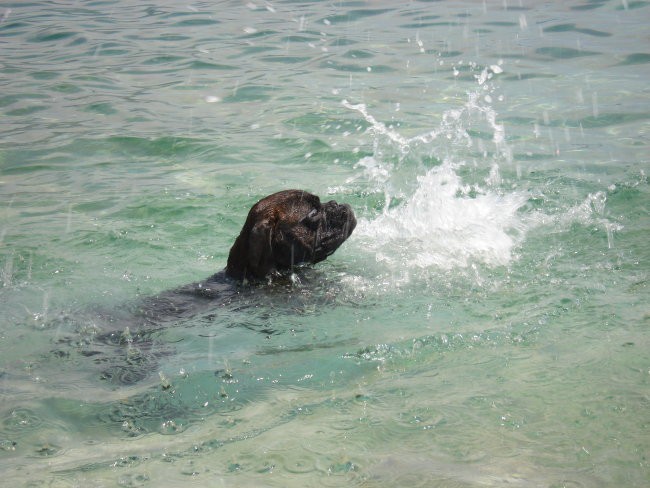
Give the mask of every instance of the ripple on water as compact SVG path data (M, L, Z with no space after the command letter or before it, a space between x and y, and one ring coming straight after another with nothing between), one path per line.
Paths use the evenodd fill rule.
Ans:
M650 63L650 53L632 53L634 54L627 55L624 60L619 63L621 65L628 65L643 64Z
M327 425L332 429L338 431L350 431L354 430L358 428L360 424L358 419L346 418L336 418Z
M100 421L120 427L122 431L130 437L135 437L146 433L158 431L163 434L181 433L188 421L184 419L184 409L169 399L162 398L157 395L144 395L119 402L113 403L108 409L98 415Z
M47 458L52 457L63 454L65 451L62 447L53 443L47 442L39 443L33 446L33 452L31 457L42 458Z
M14 433L32 431L38 429L41 425L43 421L35 412L27 408L18 407L14 409L2 420L3 431Z
M304 474L312 472L316 470L317 457L312 453L302 451L298 452L288 452L283 461L283 468L288 472L294 474Z
M145 473L131 473L120 476L118 482L119 486L134 488L144 486L150 481L149 475Z
M562 47L541 47L535 50L535 53L550 57L554 59L569 59L597 55L602 53L591 51Z
M29 42L40 43L56 42L57 41L67 39L74 36L79 33L72 31L57 31L45 30L33 36L28 39Z
M584 28L577 27L575 23L570 23L566 24L560 24L553 26L544 28L543 31L546 32L576 32L581 33L587 35L598 37L610 37L612 34L608 32L595 30L594 29Z
M13 440L9 439L0 439L0 451L4 451L8 452L11 451L15 451L17 447L17 442Z
M151 366L122 365L114 365L102 371L100 378L101 379L115 385L133 385L144 379L151 374Z
M312 407L312 414L308 416L294 416L291 421L261 432L253 439L248 438L230 445L225 466L228 471L255 476L272 474L279 477L297 480L296 476L308 476L310 480L317 476L319 480L329 480L334 487L344 481L348 482L359 478L362 461L367 455L368 448L365 435L357 427L347 430L339 430L332 428L333 418L337 416L332 410L321 406Z

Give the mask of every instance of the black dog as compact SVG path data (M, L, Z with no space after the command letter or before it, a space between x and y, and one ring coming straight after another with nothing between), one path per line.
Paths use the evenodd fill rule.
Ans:
M191 284L144 299L139 303L137 315L143 319L144 324L137 322L132 325L155 325L191 316L213 305L206 300L228 302L242 290L240 283L261 284L281 277L300 265L317 263L326 259L350 236L357 224L351 206L330 201L322 205L318 196L301 190L285 190L268 196L257 202L250 210L242 230L230 250L226 268L203 281Z
M231 248L225 269L202 281L138 300L132 306L100 314L98 322L107 324L110 330L101 327L84 340L80 354L92 357L102 369L101 377L113 383L131 384L149 375L154 368L158 356L167 354L164 344L157 347L152 335L169 324L207 313L211 315L220 307L231 305L241 310L259 302L264 295L258 292L269 283L279 283L281 288L296 266L324 261L350 236L357 224L351 206L332 201L322 204L317 196L301 190L285 190L263 198L251 208L241 232ZM115 346L128 346L128 354L116 353ZM270 333L265 327L259 332Z

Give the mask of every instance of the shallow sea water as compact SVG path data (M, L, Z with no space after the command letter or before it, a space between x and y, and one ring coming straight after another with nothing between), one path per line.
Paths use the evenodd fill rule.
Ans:
M6 486L420 486L641 487L650 485L649 186L650 76L650 2L626 0L535 2L531 0L252 2L6 2L0 5L0 467ZM207 277L221 268L250 206L261 197L284 188L302 188L352 205L360 222L354 234L329 260L296 276L292 285L274 284L141 336L132 314L140 298ZM114 331L112 344L97 338Z

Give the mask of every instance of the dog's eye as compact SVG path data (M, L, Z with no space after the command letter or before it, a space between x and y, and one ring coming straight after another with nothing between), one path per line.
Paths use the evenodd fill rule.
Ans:
M302 222L310 228L315 229L319 224L321 220L319 211L317 208L313 208L308 214L307 216L303 218Z

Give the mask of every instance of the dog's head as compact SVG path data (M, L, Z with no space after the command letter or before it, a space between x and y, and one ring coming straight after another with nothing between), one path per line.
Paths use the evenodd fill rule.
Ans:
M235 279L262 279L273 273L291 269L295 265L320 262L328 257L350 236L356 225L356 219L350 206L332 201L322 204L318 196L299 190L285 190L266 197L255 204L251 209L240 233L230 251L225 274Z

